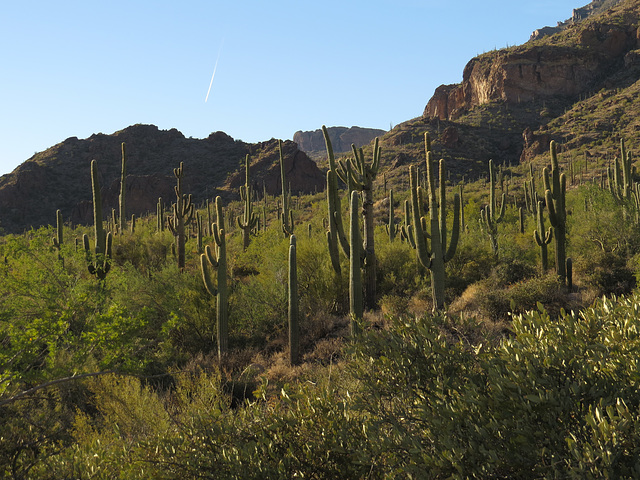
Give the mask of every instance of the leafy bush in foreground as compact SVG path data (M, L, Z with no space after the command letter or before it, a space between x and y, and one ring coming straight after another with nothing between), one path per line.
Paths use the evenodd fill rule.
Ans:
M392 321L390 329L367 332L354 342L349 363L310 380L284 387L278 396L270 393L266 382L256 393L259 399L234 410L225 395L220 376L199 372L177 375L173 391L158 395L137 381L94 382L91 387L99 412L78 415L74 432L75 443L32 470L45 476L119 478L514 478L637 478L640 472L640 293L626 299L603 299L582 313L564 313L553 319L544 310L513 316L513 335L495 344L469 344L466 333L480 327L444 316Z

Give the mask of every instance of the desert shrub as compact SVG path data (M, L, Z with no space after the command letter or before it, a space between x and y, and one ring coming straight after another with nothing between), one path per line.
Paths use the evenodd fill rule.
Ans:
M399 236L391 243L383 236L381 235L376 237L377 279L377 292L379 297L387 295L393 295L408 296L420 287L419 280L417 280L419 269L416 253L407 242L400 241Z
M636 285L636 278L626 259L622 256L618 254L599 251L594 251L592 255L580 258L578 265L585 286L595 288L599 295L621 295L630 293Z

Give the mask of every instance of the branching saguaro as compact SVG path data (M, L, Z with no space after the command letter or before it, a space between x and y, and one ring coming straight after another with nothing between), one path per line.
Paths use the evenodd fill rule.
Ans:
M558 161L555 141L551 141L550 147L551 165L551 172L547 166L543 171L544 180L546 205L550 222L554 229L556 272L561 281L566 282L567 278L566 271L566 237L567 233L566 222L567 218L565 202L566 194L566 175L560 172Z
M104 280L111 268L112 236L111 232L106 233L103 227L103 217L101 195L96 159L91 161L91 172L93 199L94 227L94 233L95 241L93 254L91 251L87 234L83 235L83 243L87 261L88 271L99 279Z
M244 204L244 212L242 216L236 217L238 227L242 230L243 242L243 249L245 250L249 247L251 234L256 227L258 220L258 216L253 212L252 191L250 180L250 155L247 154L245 160L245 184L239 188L240 196Z
M495 194L495 175L493 161L489 160L490 195L489 204L484 207L481 211L481 221L490 239L493 254L498 255L498 224L503 220L505 209L505 200L506 196L503 192L501 199L501 204L498 210Z
M192 203L192 199L191 194L187 195L183 192L183 177L184 173L183 166L183 162L181 162L179 167L174 169L174 175L176 178L177 184L174 188L176 195L176 202L173 206L173 216L169 218L168 225L176 240L176 252L178 268L182 270L185 266L186 232L185 228L192 220L194 216L194 207Z
M227 258L225 232L223 226L224 218L221 198L218 196L215 201L216 212L217 216L216 222L212 224L212 229L214 240L214 252L208 244L205 248L205 252L200 257L200 264L204 284L207 290L211 295L216 297L217 337L218 353L219 361L222 361L224 356L228 350L228 299L227 276ZM209 270L210 266L217 274L217 281L215 285L212 279Z
M429 232L424 227L420 204L421 189L418 185L417 173L414 165L410 166L410 185L412 206L414 235L418 259L421 264L431 272L431 285L434 311L444 311L445 299L445 263L453 257L457 248L460 230L460 196L456 193L454 197L454 214L450 242L447 248L447 224L445 172L445 162L441 159L439 163L439 188L435 185L434 167L431 158L430 144L428 134L425 134L425 142L429 207ZM428 239L430 244L426 244Z

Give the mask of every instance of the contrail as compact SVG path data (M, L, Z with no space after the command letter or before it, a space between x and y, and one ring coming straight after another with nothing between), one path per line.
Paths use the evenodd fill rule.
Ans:
M213 82L216 72L220 55L222 50L223 42L222 42L220 46L217 58L215 63L213 72L208 90L206 95L205 102L206 103L209 97Z

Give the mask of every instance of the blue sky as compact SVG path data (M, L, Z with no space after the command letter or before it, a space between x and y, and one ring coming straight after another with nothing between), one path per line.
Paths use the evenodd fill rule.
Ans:
M359 126L385 129L420 115L438 84L460 82L465 63L478 53L525 42L533 30L571 17L572 9L586 4L588 0L533 0L433 1L429 0L309 1L295 0L123 1L40 1L23 0L3 3L0 13L0 174L8 173L35 153L71 137L85 138L94 133L110 134L136 123L154 124L163 129L178 128L186 137L203 138L218 130L250 143L276 138L291 139L296 130L314 130L323 126ZM209 98L205 102L216 60L217 66Z

